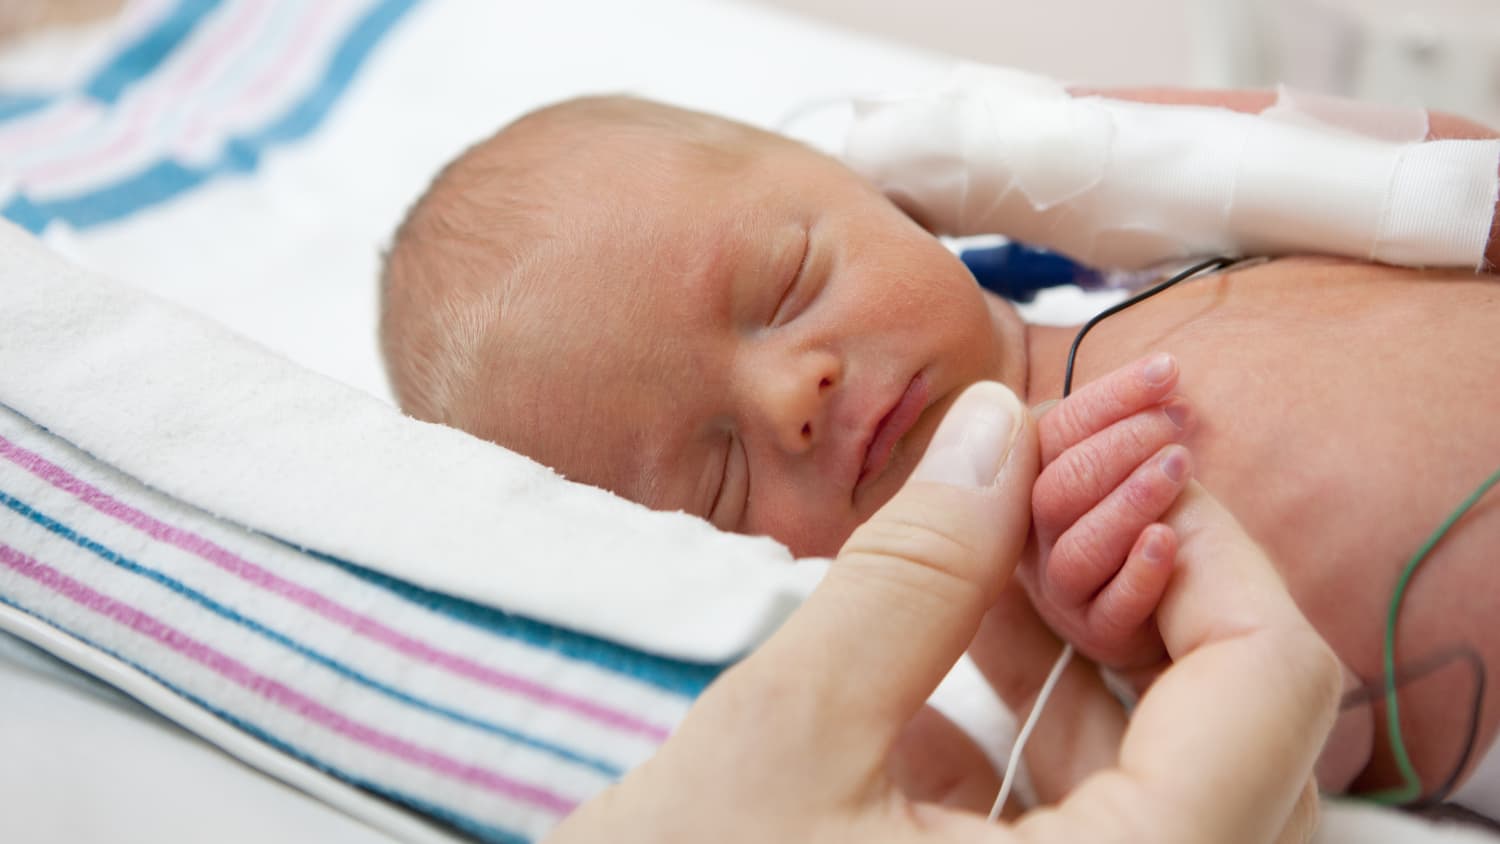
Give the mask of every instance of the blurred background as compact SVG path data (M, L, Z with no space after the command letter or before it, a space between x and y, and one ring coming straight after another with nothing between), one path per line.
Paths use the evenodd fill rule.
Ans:
M1423 104L1500 124L1500 3L1495 0L1130 0L1052 0L1046 3L958 0L757 0L764 3L887 38L979 60L1042 71L1070 81L1122 85L1266 86L1281 82L1308 89L1400 104Z
M1264 86L1284 82L1298 87L1398 104L1423 104L1500 124L1500 0L1136 0L1126 3L1103 0L1052 0L1046 3L962 0L745 0L896 42L973 59L1042 71L1070 81L1120 85ZM0 38L14 42L23 33L107 19L127 0L0 0Z

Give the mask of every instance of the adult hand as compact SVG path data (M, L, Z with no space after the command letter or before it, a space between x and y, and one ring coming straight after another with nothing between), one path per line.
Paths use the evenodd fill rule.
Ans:
M769 641L711 685L658 754L569 817L553 834L554 842L973 841L1271 841L1283 834L1302 837L1311 817L1305 784L1335 708L1340 679L1334 658L1294 607L1262 554L1202 490L1190 489L1170 519L1180 538L1179 571L1160 608L1160 629L1175 664L1143 698L1121 745L1117 767L1088 776L1057 806L1024 816L1012 826L986 824L980 815L911 800L887 776L889 756L904 728L967 645L1009 576L1029 530L1029 492L1037 472L1036 437L1027 413L1009 391L993 383L972 386L954 405L905 488L850 539L818 589Z

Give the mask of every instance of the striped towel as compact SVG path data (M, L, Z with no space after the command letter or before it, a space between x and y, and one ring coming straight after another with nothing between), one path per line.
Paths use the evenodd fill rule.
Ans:
M426 590L238 527L145 487L10 410L0 408L0 601L143 671L177 694L276 749L485 841L534 841L573 808L649 755L664 738L717 668L656 657Z
M120 44L76 90L0 93L0 215L37 234L56 221L80 229L116 220L224 176L255 171L268 151L309 135L324 120L373 50L417 0L135 0L123 14Z

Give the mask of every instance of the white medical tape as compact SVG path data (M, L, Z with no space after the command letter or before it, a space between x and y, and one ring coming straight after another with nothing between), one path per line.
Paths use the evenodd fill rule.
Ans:
M966 66L932 90L858 103L844 158L928 227L942 234L998 233L1057 250L1098 266L1141 267L1188 255L1316 252L1415 265L1480 267L1500 185L1500 141L1419 142L1427 130L1425 112L1359 104L1283 90L1276 105L1260 116L1211 107L1135 103L1095 97L1074 98L1053 80L1011 70Z
M1481 268L1500 192L1497 170L1500 166L1500 141L1472 141L1442 140L1407 146L1393 176L1391 193L1401 201L1391 203L1371 258L1385 263L1419 266L1470 266Z
M1245 254L1270 254L1292 252L1335 252L1367 260L1374 252L1393 176L1405 145L1367 139L1344 132L1332 132L1310 125L1297 125L1238 114L1244 143L1230 205L1229 228L1237 245Z

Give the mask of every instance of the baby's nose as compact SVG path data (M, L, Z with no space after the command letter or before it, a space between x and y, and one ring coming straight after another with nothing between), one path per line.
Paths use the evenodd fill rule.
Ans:
M785 451L792 454L803 454L826 436L829 417L828 407L842 376L841 364L837 356L821 349L803 352L779 364L765 364L757 379L759 399L775 441Z

